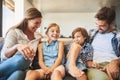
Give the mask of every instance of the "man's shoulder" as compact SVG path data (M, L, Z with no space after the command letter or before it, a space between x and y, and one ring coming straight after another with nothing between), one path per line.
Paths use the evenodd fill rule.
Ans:
M120 37L120 30L118 29L115 30L111 32L115 34L116 34L117 37Z
M93 36L99 31L96 29L90 29L89 32L89 36Z

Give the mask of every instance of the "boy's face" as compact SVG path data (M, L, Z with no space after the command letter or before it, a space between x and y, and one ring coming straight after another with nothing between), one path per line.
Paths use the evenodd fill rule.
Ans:
M79 43L77 44L83 45L86 38L82 35L80 31L78 33L77 31L74 35L74 42Z
M104 20L98 20L97 18L96 23L97 27L99 32L103 34L109 32L110 31L112 26L109 24Z

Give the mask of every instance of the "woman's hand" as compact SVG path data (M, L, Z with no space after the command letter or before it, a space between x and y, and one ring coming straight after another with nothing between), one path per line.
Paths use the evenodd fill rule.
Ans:
M25 44L17 44L17 50L23 55L25 59L33 60L33 59L35 55L34 49L30 46Z

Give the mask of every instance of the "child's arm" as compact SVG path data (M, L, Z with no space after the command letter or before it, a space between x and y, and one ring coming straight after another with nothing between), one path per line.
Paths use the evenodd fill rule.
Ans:
M70 65L75 66L76 66L76 60L79 54L82 47L78 44L74 42L71 47L69 53L70 53L69 58L70 56Z
M38 46L38 55L39 65L42 69L46 70L47 68L45 64L44 65L44 60L42 50L42 44L41 42Z
M68 73L72 75L74 77L79 77L83 75L85 73L83 71L77 68L76 64L76 60L78 56L80 53L82 47L78 44L77 43L73 43L71 47L69 52L70 52L69 58L70 56L69 60L70 58L70 63L68 65Z
M58 53L58 57L54 64L52 65L51 70L53 70L62 63L64 51L64 43L63 42L59 42L59 48Z

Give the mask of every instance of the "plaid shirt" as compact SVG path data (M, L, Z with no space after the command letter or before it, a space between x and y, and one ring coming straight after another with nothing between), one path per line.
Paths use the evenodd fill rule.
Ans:
M89 60L93 60L93 49L91 45L89 43L85 42L80 52L79 57L78 55L76 62L77 60L76 64L77 62L84 63L86 66L87 64L88 59ZM67 49L69 50L71 46L71 44L70 44Z

